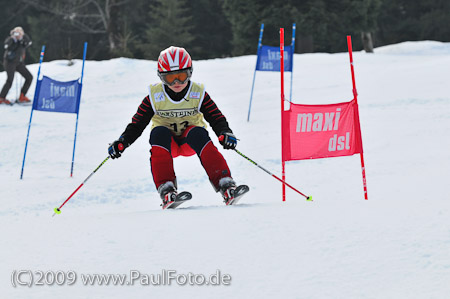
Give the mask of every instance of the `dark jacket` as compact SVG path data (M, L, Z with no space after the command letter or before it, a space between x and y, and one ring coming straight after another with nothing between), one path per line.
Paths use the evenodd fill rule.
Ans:
M130 146L139 137L150 122L154 114L150 101L149 96L146 96L138 108L138 110L122 134L121 137L123 137L126 143ZM208 122L217 136L218 136L225 132L232 132L225 117L206 91L199 111L203 114L204 119ZM180 101L183 99L187 92L191 83L189 83L183 90L178 93L173 92L171 89L164 85L165 90L172 100L176 101Z
M9 63L17 63L24 62L25 58L26 48L30 47L32 43L32 42L28 35L26 34L25 33L22 39L23 40L19 40L15 41L13 37L9 37L5 39L4 46L5 50L4 57L4 62Z

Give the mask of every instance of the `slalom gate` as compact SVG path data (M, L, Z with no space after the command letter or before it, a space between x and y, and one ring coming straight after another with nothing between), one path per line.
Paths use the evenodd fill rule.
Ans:
M351 36L347 36L347 40L353 89L353 99L348 102L324 105L305 105L290 103L289 109L285 111L284 82L284 43L284 29L280 27L280 42L281 108L282 180L285 180L286 175L285 170L285 163L288 161L348 156L356 154L360 154L364 194L364 199L368 199L362 140L360 125L357 94L355 79L352 49ZM284 184L282 187L282 200L286 201L286 189Z
M81 94L83 82L85 59L86 59L87 43L86 41L84 44L83 60L81 74L80 78L72 81L64 82L58 81L44 75L42 79L39 79L45 51L45 44L42 48L40 55L39 67L38 71L36 87L32 105L27 134L23 159L20 179L23 179L24 169L32 120L34 111L56 112L63 113L72 113L76 114L75 132L70 174L71 178L73 174L77 133Z

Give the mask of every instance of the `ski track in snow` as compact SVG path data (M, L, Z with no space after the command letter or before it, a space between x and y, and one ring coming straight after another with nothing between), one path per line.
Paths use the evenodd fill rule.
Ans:
M34 112L23 180L19 179L30 111L30 107L0 105L0 180L0 225L1 247L0 295L4 298L178 298L447 298L450 293L450 198L447 183L450 172L450 86L448 82L450 63L450 43L426 41L402 43L375 49L375 55L355 51L354 56L369 199L364 201L359 156L287 162L287 182L315 199L310 203L287 188L287 201L282 203L280 183L232 151L222 151L237 182L250 185L251 191L236 206L224 207L221 197L214 192L196 156L174 159L179 189L192 192L193 199L174 210L161 210L159 197L154 187L149 167L149 127L119 160L109 160L63 208L61 215L52 216L53 212L107 156L107 145L120 136L147 91L147 84L158 81L155 61L119 58L106 61L87 61L81 102L74 173L74 178L69 178L75 123L75 115L39 112ZM193 81L202 82L227 118L239 141L238 150L277 175L281 173L279 73L257 72L250 123L246 121L256 55L242 57L194 61ZM294 69L293 103L324 104L348 101L353 98L348 53L295 54ZM132 286L84 286L81 280L81 274L129 274L132 269L145 274L157 274L165 270L175 270L179 273L213 274L218 270L233 277L229 286L195 286L185 285L143 286L138 283ZM72 286L11 286L11 273L23 269L34 271L76 271L79 280ZM76 60L75 66L67 67L65 61L44 62L42 74L63 81L78 78L82 61ZM286 74L285 95L289 97L290 72ZM7 98L15 98L15 81ZM28 66L31 72L37 74L38 64ZM215 145L219 146L214 133L209 131ZM0 76L0 83L7 79L4 71Z

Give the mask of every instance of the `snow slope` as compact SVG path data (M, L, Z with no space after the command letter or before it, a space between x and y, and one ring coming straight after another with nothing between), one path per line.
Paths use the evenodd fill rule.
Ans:
M310 203L288 189L287 201L282 203L280 183L232 151L222 151L237 182L249 184L251 191L238 206L225 207L210 185L197 157L176 158L175 165L180 190L190 190L195 198L177 210L161 212L149 168L149 127L119 160L108 161L64 207L61 214L51 218L54 207L59 206L97 166L107 155L107 145L120 135L146 94L149 83L158 81L155 62L121 58L108 61L88 61L86 65L73 178L69 178L75 122L75 115L39 112L34 113L23 181L19 179L30 111L30 107L0 105L0 290L1 298L311 298L447 298L450 291L450 199L447 183L450 172L450 83L450 44L426 41L404 43L375 49L376 54L354 53L355 68L366 166L369 200L364 201L359 156L292 162L287 163L287 181L315 199ZM196 61L193 81L202 82L227 118L239 141L239 150L277 175L281 172L279 74L257 72L250 123L246 121L251 84L256 57L252 56ZM353 98L348 53L329 53L294 55L293 101L297 103L322 104L347 101ZM232 277L231 285L178 285L144 286L140 284L117 286L83 286L81 274L129 274L132 269L148 275L174 269L179 274L214 274L217 270ZM12 273L19 270L76 272L77 280L72 286L11 286ZM69 80L79 77L81 61L69 68L64 60L43 63L42 73L58 80ZM30 65L31 73L37 74L38 65ZM30 275L26 272L20 279L27 282ZM0 76L0 83L7 79L4 71ZM289 72L285 92L289 95ZM15 97L15 82L9 96ZM27 96L33 96L34 82Z

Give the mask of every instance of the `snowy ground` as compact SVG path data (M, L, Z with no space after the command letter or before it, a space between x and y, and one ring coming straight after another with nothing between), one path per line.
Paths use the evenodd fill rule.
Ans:
M364 201L359 156L291 162L287 166L287 181L315 199L310 203L289 190L286 203L281 202L281 184L233 152L223 151L237 182L249 184L251 191L238 206L224 207L218 194L214 193L197 158L176 158L175 165L180 189L191 191L195 198L178 210L162 211L149 169L149 127L119 160L108 161L64 207L62 214L52 217L54 207L59 206L107 155L107 145L120 135L146 93L147 84L158 81L155 61L124 59L86 63L76 154L74 177L69 178L75 122L75 115L40 112L34 113L23 181L19 179L30 111L30 107L0 105L0 270L0 298L267 298L447 298L450 293L450 210L448 184L450 172L450 43L414 42L378 48L375 54L354 53L355 66L367 176L369 200ZM251 84L256 57L251 56L194 62L193 81L202 82L228 119L239 140L238 149L276 174L280 173L280 125L279 74L257 72L251 122L246 121ZM347 101L352 98L348 53L295 55L293 101L297 103L322 104ZM129 274L133 269L150 276L174 269L179 274L215 274L217 270L232 277L231 284L218 286L179 285L143 286L138 279L134 285L85 286L80 277L85 274ZM74 271L78 278L72 286L12 286L12 272L29 269L37 280L40 271ZM69 80L79 77L81 61L69 68L64 60L43 63L42 73L58 80ZM29 281L29 272L20 275L21 281ZM30 65L30 69L36 77L38 65ZM15 98L15 82L8 97ZM0 76L1 85L7 79L4 71ZM289 96L289 73L287 73L286 92ZM34 82L28 95L34 93Z

